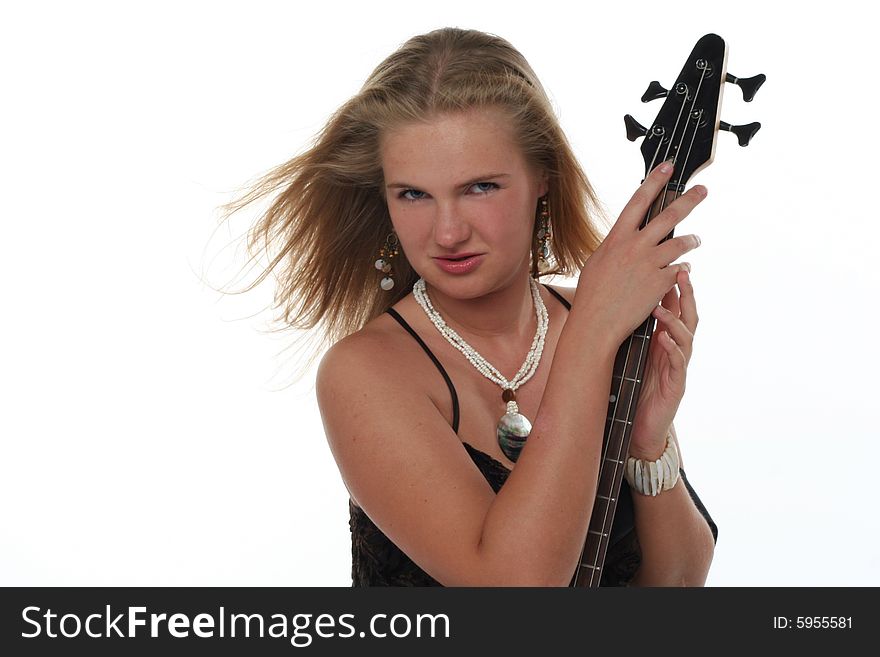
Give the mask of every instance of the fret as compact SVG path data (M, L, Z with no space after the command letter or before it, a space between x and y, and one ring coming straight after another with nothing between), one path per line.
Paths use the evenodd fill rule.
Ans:
M618 418L610 418L610 417L606 419L606 422L610 421L614 420L613 421L628 425L632 425L632 421L629 421Z
M630 388L635 388L638 381L640 381L644 371L644 363L649 352L643 349L638 349L634 347L630 350L635 353L626 354L625 344L618 353L612 375L612 381L615 385Z
M599 494L601 495L597 495L597 499L601 499L606 501L615 502L616 498L603 495Z
M606 418L606 427L605 440L603 444L603 455L609 445L620 444L623 438L628 432L626 428L616 427L612 424L608 424L614 419L610 416ZM623 425L627 424L627 421L615 418L619 424Z
M603 537L606 537L610 534L593 530L589 530L588 533L591 534Z
M594 564L580 564L579 567L582 568L587 568L593 570L600 570L602 569Z
M603 460L615 463L622 465L625 463L623 460L614 459L609 457L605 457Z
M623 466L618 464L613 466L603 463L596 489L597 493L604 495L610 499L615 499L613 496L617 495L620 486L618 480L623 476ZM623 454L617 453L618 457Z

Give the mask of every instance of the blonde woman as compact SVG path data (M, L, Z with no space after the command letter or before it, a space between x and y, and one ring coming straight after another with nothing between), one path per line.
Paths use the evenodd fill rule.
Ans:
M658 321L632 433L630 456L645 461L681 457L672 423L683 394L698 316L687 263L674 262L700 244L695 234L660 242L707 194L699 185L689 190L640 231L646 210L672 174L668 164L650 173L604 239L597 228L595 197L559 125L540 82L523 56L502 38L475 31L444 29L412 38L377 67L358 94L336 112L308 150L270 173L233 210L272 193L275 199L251 233L251 247L259 241L277 249L270 266L281 282L276 298L286 324L303 329L319 328L330 347L320 362L316 389L326 435L350 496L353 585L567 586L576 570L595 496L614 358L620 344L651 313ZM679 477L655 496L622 487L602 585L689 586L704 584L714 551L715 525L679 468ZM576 289L540 284L542 276L580 274Z

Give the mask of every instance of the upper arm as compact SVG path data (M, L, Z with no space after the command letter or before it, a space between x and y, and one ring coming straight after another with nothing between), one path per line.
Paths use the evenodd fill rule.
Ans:
M388 367L393 355L380 337L354 335L336 344L323 358L317 372L316 392L327 439L344 481L355 503L362 508L381 531L433 578L447 585L476 585L482 572L477 556L484 518L495 495L464 449L460 441L427 394L403 368Z

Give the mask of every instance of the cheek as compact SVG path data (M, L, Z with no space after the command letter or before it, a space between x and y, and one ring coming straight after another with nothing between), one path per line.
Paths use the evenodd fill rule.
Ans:
M498 227L500 234L505 236L510 241L519 243L523 241L530 242L532 237L534 225L534 214L526 199L526 202L519 202L511 204L500 211L498 221L493 223Z
M431 234L431 219L426 212L420 210L417 204L411 207L389 206L389 214L392 225L404 250L410 245L415 245L424 241Z

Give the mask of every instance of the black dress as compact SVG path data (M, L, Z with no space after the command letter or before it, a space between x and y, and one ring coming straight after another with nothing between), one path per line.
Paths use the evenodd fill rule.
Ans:
M443 586L416 564L386 536L381 531L360 508L350 500L350 525L352 541L352 586ZM625 479L622 483L602 576L599 586L625 586L635 574L641 561L641 551L634 528L634 515L631 491ZM498 460L462 441L463 446L495 492L500 490L511 471ZM450 378L436 357L414 330L394 309L387 310L417 341L434 363L447 383L453 402L453 430L458 433L459 409L457 394ZM713 537L717 542L717 527L685 476L684 470L680 470L680 476L697 508L709 524ZM570 310L569 302L551 287L546 288Z

